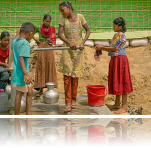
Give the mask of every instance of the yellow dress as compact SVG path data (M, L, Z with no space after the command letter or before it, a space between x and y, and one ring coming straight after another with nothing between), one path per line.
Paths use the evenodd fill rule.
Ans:
M78 77L82 76L83 71L84 67L84 50L74 50L68 49L70 50L63 50L62 53L60 61L60 72L61 72L65 75L73 77ZM66 18L63 17L63 15L60 19L60 23L59 24L64 26L64 35L66 39L67 39L77 46L79 46L82 42L82 32L83 28L82 25L86 24L86 20L85 20L83 15L79 14L77 14L77 21L73 22L71 22ZM69 46L68 44L64 43L64 46Z

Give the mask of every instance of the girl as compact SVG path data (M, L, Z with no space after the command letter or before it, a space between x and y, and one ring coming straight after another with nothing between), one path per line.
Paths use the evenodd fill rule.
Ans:
M5 71L5 67L6 68L10 67L8 65L9 59L8 61L9 51L9 40L10 34L7 32L2 32L0 38L1 42L0 47L0 80L3 80L8 81L9 77L9 73ZM0 89L4 89L5 90L6 85L5 83L1 83L0 85ZM6 60L7 58L7 63L5 62Z
M96 48L98 50L102 50L107 51L110 53L107 55L111 56L109 67L108 84L109 94L117 95L116 96L115 104L114 105L109 108L111 109L115 109L115 108L119 109L119 110L114 113L120 114L124 113L128 111L126 103L127 103L127 94L132 92L133 91L130 73L129 65L127 57L125 52L126 38L124 34L125 31L126 33L126 28L124 19L121 17L114 19L113 24L114 32L117 32L113 37L111 45L113 47L105 47L97 45ZM122 94L122 107L120 108L120 98Z
M74 14L73 12L74 10L70 1L64 1L59 4L59 10L62 15L60 19L58 35L61 40L64 41L64 46L70 46L71 49L62 52L60 64L60 71L64 74L64 78L65 100L66 106L63 111L67 112L71 111L71 109L77 108L76 100L78 83L78 77L82 76L82 74L84 66L84 53L83 48L84 50L84 44L88 38L90 34L90 31L86 21L82 14ZM84 40L82 38L82 32L83 28L85 29L86 33ZM76 46L83 46L82 50L78 50ZM64 31L64 35L63 37L63 33Z
M37 57L36 69L35 80L35 85L34 87L38 90L40 90L40 92L36 94L37 97L43 94L43 88L47 86L45 84L48 82L55 82L56 86L55 84L56 89L58 86L56 70L54 54L54 51L50 51L50 50L48 51L39 51ZM35 26L35 33L38 33L39 35L39 39L34 39L38 44L39 46L37 47L42 48L47 48L52 47L52 44L56 44L56 31L55 27L51 26L50 27L51 20L51 16L47 14L47 15L44 16L43 20L43 24L39 27Z

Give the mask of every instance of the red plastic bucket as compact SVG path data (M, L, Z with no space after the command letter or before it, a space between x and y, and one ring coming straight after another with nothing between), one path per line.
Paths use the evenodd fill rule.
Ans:
M108 140L108 139L104 134L104 127L100 126L90 126L88 129L88 135L87 142L86 146L89 147L103 147L107 144Z
M106 87L103 85L88 85L87 87L86 85L88 97L88 105L93 106L103 106L104 104L104 99L108 92Z

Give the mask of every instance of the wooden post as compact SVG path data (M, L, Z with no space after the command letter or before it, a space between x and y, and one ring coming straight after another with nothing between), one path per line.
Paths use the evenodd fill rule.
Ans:
M11 85L11 96L9 104L8 103L9 114L13 115L15 110L15 103L16 89L16 85L12 84ZM9 46L10 44L9 53L9 69L11 72L11 77L12 77L13 72L13 52L11 48L11 44L13 40L14 38L15 40L15 36L10 36L10 42ZM13 79L11 78L11 80Z

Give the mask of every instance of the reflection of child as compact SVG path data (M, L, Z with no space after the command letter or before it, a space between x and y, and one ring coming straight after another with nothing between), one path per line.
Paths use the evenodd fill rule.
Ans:
M116 18L113 22L114 32L117 32L114 36L111 43L112 47L105 47L97 45L96 48L98 50L110 51L108 55L111 56L110 64L109 65L109 69L108 84L109 94L117 95L116 96L116 100L114 105L109 108L111 109L118 108L119 110L114 113L120 114L128 111L126 103L127 103L127 94L132 92L133 91L130 73L129 65L127 57L125 52L126 38L124 34L125 31L126 33L126 28L124 19L122 17ZM120 98L122 94L122 106L120 109Z
M73 12L74 10L70 1L64 1L59 4L59 10L62 15L61 19L60 17L59 30L58 35L61 40L64 41L64 46L70 46L71 49L64 51L62 51L60 66L60 71L63 73L64 77L65 98L65 100L66 106L63 111L67 112L71 111L71 109L77 108L76 100L77 94L78 83L78 79L82 74L84 66L84 51L82 50L77 50L76 46L82 46L84 49L84 44L88 38L90 33L87 23L83 15L79 14L74 14ZM82 33L83 27L86 31L86 35L83 41L82 37ZM64 37L63 35L64 32Z
M116 121L120 123L120 124L116 124L111 123L109 124L115 128L116 136L117 137L109 138L108 147L132 147L133 143L133 141L131 139L127 138L127 123L129 122L123 119L117 119ZM122 127L122 138L120 135L120 125L121 123Z
M76 125L72 123L71 123L70 119L69 121L64 121L65 125L66 123L65 132L65 146L66 144L69 148L69 146L74 146L72 145L76 146L77 144L77 138L76 129Z
M16 85L16 89L15 108L15 115L18 115L20 110L21 102L21 98L24 92L27 92L26 103L26 114L29 115L31 114L31 109L32 93L32 89L31 85L29 85L31 81L29 74L29 64L30 50L30 46L29 41L33 38L34 34L35 28L33 24L27 22L22 25L20 29L20 33L19 37L12 41L11 49L13 50L13 69L12 84L14 84Z
M21 132L22 132L21 127L21 123L19 118L15 118L15 131L16 139L17 141L21 141L24 140L23 136ZM32 137L32 133L31 120L32 119L28 118L26 120L26 134L28 141L29 144L32 144L33 142Z
M10 67L8 66L9 58L8 60L9 52L9 42L10 34L7 32L2 32L0 38L1 42L0 47L0 80L3 80L1 81L5 80L5 81L9 79L9 74L6 70L5 72L5 68L6 68ZM6 85L7 84L3 83L1 84L0 85L0 89L4 89L5 91ZM6 60L7 58L7 62L6 64Z

